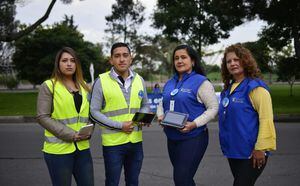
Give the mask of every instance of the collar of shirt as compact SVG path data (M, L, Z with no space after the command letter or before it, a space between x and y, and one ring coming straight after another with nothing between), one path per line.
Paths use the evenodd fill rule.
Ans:
M115 71L113 67L112 66L111 72L112 73L110 73L113 78L120 84L123 86L124 86L124 87L127 92L128 90L128 89L130 86L132 82L132 80L134 76L134 74L132 70L131 69L127 69L129 70L129 76L125 79L124 80L124 85L123 84L119 78L117 77L119 76Z

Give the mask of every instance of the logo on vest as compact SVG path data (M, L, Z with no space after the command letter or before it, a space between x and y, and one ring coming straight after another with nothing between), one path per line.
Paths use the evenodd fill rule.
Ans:
M141 89L138 93L139 98L142 99L144 97L144 93Z
M186 93L191 93L192 91L192 89L189 89L181 88L181 92Z
M242 98L232 98L232 101L235 103L244 103L244 99Z

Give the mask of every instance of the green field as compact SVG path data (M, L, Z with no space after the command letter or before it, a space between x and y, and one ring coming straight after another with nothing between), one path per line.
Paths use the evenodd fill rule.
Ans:
M33 92L27 93L19 93L15 92L17 93L0 93L0 115L5 116L15 116L19 115L30 116L35 116L36 114L36 104L37 94L36 92L32 93Z
M273 105L275 115L276 114L300 114L300 85L294 85L293 90L293 96L290 96L289 86L285 85L286 86L280 85L272 85L271 87L270 85Z
M220 82L222 81L221 74L220 72L212 72L208 74L207 73L207 77L210 81L215 82ZM271 77L269 73L264 73L266 74L262 74L263 80L266 82L270 82L270 78L271 80L271 82L276 82L278 77L276 74L272 74Z
M1 92L0 95L0 116L15 116L19 115L30 116L36 116L36 102L37 94L36 92L24 93L5 93ZM295 85L293 89L294 96L289 96L289 85L270 85L271 90L271 94L273 103L274 113L277 114L300 114L300 85ZM216 88L217 91L220 91L220 88Z

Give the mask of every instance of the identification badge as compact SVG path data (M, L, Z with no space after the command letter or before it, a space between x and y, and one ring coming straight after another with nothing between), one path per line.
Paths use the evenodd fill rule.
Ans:
M173 96L174 96L180 91L177 89L173 89L175 90L171 91L170 95Z
M226 96L222 101L222 103L223 107L227 107L229 103L229 100Z
M174 111L175 101L176 100L170 100L170 111Z

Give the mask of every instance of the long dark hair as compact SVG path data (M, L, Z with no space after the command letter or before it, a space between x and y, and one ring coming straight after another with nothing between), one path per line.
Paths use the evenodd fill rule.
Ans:
M63 53L69 53L75 59L76 69L75 73L74 73L72 78L76 86L76 87L80 89L80 84L85 90L89 91L89 87L86 84L83 78L83 74L80 62L75 52L72 48L68 47L63 47L62 49L58 51L56 57L52 74L51 79L54 79L54 82L59 81L62 83L63 83L63 81L64 77L59 68L59 63L61 59Z
M201 64L199 55L198 54L193 48L187 45L183 44L176 47L173 52L173 64L172 64L174 72L176 72L176 74L178 74L177 69L176 71L174 60L175 52L178 50L185 49L187 52L190 58L194 61L194 66L193 64L192 70L196 72L196 73L201 75L206 76L204 69Z

